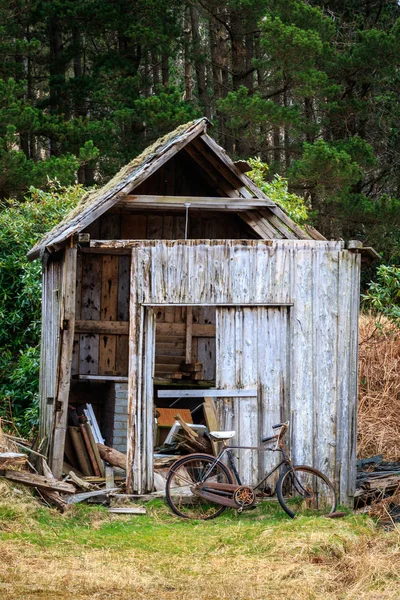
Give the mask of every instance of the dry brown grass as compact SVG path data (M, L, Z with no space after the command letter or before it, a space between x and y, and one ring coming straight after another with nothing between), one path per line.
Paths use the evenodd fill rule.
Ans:
M0 595L3 600L54 600L107 600L134 600L154 598L158 600L264 600L268 598L306 600L338 599L343 600L397 600L400 596L400 547L397 534L377 531L372 522L360 528L352 516L339 523L327 520L316 523L285 521L269 524L267 518L261 523L254 539L254 529L239 521L229 523L229 527L202 524L183 528L169 524L169 537L164 545L158 545L156 528L152 549L147 543L115 548L105 533L102 547L93 547L89 530L87 545L76 545L73 536L47 547L22 540L0 542L2 565L0 572Z
M358 457L366 457L378 454L383 454L386 460L400 460L400 331L390 326L387 321L381 321L382 329L376 327L376 318L368 315L362 315L360 321L359 374L358 442Z

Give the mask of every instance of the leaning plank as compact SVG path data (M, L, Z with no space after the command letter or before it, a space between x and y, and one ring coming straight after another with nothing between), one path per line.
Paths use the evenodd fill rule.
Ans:
M0 476L4 477L7 479L33 487L36 487L66 493L75 493L75 487L71 484L59 481L55 479L43 476L25 472L6 469L4 470L0 470Z
M98 464L96 458L87 430L84 423L80 423L79 427L81 432L83 442L88 454L90 463L94 473L94 475L100 477L101 475L100 469Z
M57 389L56 396L54 419L54 430L51 468L54 475L57 478L61 477L63 464L65 439L66 434L68 405L70 386L74 336L75 316L76 290L77 248L67 248L65 252L64 267L64 276L62 297L63 303L63 316L62 320L63 328L61 338L61 348Z
M127 458L126 454L122 453L117 450L100 443L97 443L97 445L101 458L110 464L110 465L124 469L126 469L127 463Z
M116 492L121 488L112 488L108 490L98 490L87 492L80 493L65 497L67 504L76 504L84 501L90 498L93 498L97 496L109 496L112 492Z
M90 423L86 422L88 423L85 423L85 428L87 432L88 436L90 440L91 446L93 450L100 472L100 476L103 477L105 476L104 464L99 452L93 433Z
M118 514L146 514L146 511L147 512L145 507L138 506L136 507L113 507L108 509L108 512Z
M77 476L74 471L70 470L69 475L70 479L78 486L84 490L89 491L93 490L93 485Z
M80 428L75 426L69 426L68 430L79 463L80 469L85 476L89 476L92 475L92 471L90 461L82 438Z
M205 420L207 426L209 431L219 431L220 427L219 426L215 405L212 397L204 397L203 409ZM215 440L211 440L211 444L213 451L213 453L216 457L218 453L218 444Z

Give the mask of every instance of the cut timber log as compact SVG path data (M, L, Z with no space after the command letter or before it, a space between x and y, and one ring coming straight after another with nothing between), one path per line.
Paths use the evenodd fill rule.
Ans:
M126 454L120 452L114 449L102 444L98 443L97 445L101 458L113 466L121 468L126 470L127 460Z
M0 470L0 475L7 479L33 487L35 487L46 490L51 490L64 493L68 493L70 494L75 492L75 487L71 484L59 481L55 479L30 473L17 471L8 469Z

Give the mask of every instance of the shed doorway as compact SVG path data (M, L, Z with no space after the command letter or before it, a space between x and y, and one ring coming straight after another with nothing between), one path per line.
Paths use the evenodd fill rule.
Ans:
M216 341L215 336L216 308L212 306L193 306L175 305L154 307L155 323L154 381L153 392L154 418L154 449L156 457L165 454L173 453L176 447L178 454L185 453L185 444L178 441L180 437L176 427L175 417L178 413L183 420L199 432L206 430L206 416L203 409L204 399L207 395L207 389L215 387L216 361ZM190 390L194 390L194 396L190 395ZM204 396L200 396L203 390Z

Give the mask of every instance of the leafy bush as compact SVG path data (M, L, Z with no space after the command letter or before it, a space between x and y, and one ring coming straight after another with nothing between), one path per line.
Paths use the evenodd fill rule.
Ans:
M39 354L41 307L41 265L39 261L29 262L26 257L26 253L42 236L61 220L66 213L77 204L84 191L80 185L63 188L57 183L52 183L50 192L45 192L32 188L23 202L9 201L2 203L0 213L0 416L13 420L17 428L26 436L37 423Z
M255 158L248 161L252 169L248 174L249 176L264 193L273 201L283 208L296 223L301 225L307 221L309 214L304 198L288 191L288 180L277 174L274 175L272 181L268 181L269 168L267 164L262 162L260 158Z
M363 306L371 310L376 313L382 314L395 324L400 327L400 267L394 266L382 265L378 267L376 275L376 281L370 283L369 289L363 297Z

